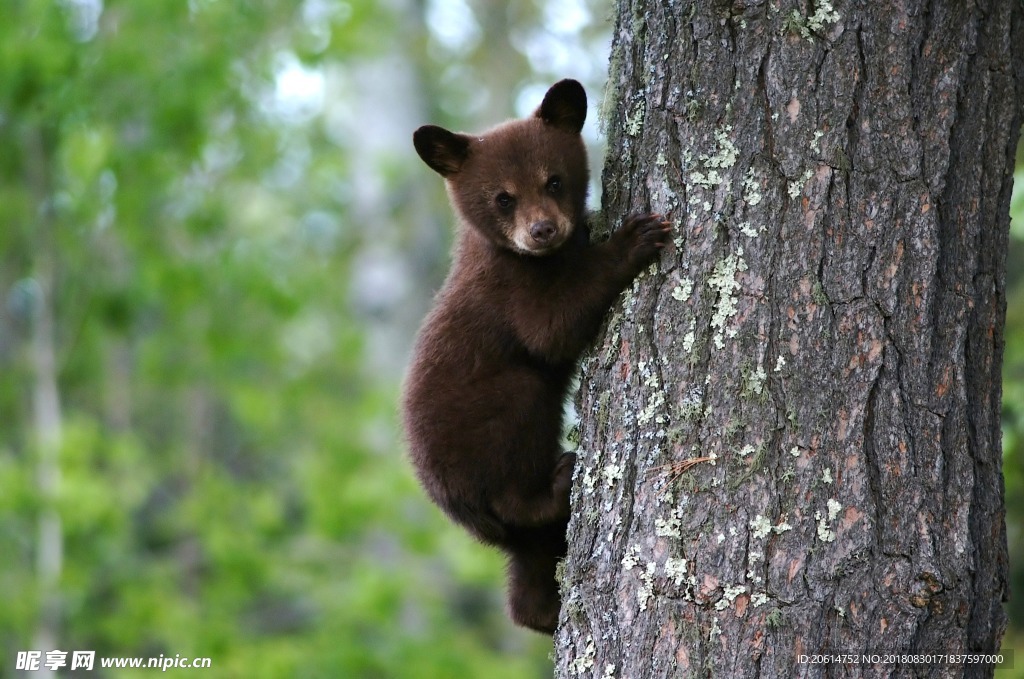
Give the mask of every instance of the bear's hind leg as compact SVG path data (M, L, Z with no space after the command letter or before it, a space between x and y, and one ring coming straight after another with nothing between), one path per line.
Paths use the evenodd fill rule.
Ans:
M541 544L532 549L511 552L508 567L508 605L510 616L516 624L547 634L553 634L557 625L561 603L559 589L556 580L556 567L558 560L565 555L564 546L560 549Z

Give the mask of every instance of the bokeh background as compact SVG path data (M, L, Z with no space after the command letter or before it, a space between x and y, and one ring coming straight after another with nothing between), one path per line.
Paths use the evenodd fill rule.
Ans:
M540 0L511 3L471 0L3 0L0 4L0 678L13 677L19 649L95 650L98 656L201 656L213 659L204 677L526 678L551 676L549 639L511 627L503 611L502 559L453 528L423 497L404 457L396 409L403 366L416 328L446 270L453 223L440 180L414 155L410 133L426 121L469 131L533 110L551 82L566 76L582 80L592 100L587 134L596 178L603 160L598 118L612 25L610 0ZM1024 213L1024 158L1019 154L1009 260L1003 423L1007 505L1014 598L1006 647L1024 649ZM117 677L149 676L153 670L118 670Z

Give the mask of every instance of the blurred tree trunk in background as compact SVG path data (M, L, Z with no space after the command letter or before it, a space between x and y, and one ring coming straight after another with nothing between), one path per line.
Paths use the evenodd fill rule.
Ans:
M27 126L23 135L27 185L38 216L33 263L35 278L32 300L30 347L32 423L36 460L35 478L39 500L35 545L37 584L40 610L33 641L38 649L56 649L61 627L62 609L59 586L63 565L63 532L58 506L61 479L59 458L62 435L61 401L57 381L57 350L54 300L56 285L56 250L51 199L53 159L43 126ZM37 674L42 677L54 676L53 670L41 664Z
M556 638L558 677L788 677L821 671L797 664L799 654L886 652L996 652L1005 626L1006 554L999 418L1005 263L1012 168L1024 97L1022 4L1016 0L957 3L702 2L674 4L621 0L613 44L607 118L609 152L604 178L605 210L612 224L631 211L648 208L671 216L677 225L676 247L628 292L582 370L580 454L564 583L563 621ZM879 677L894 673L896 665L878 665Z
M477 55L481 62L481 72L486 73L491 86L484 106L478 117L489 126L511 117L510 112L515 110L515 98L520 80L531 71L523 55L512 43L518 23L509 15L517 10L525 12L526 7L497 2L477 3L477 15L480 19L485 39L481 41Z

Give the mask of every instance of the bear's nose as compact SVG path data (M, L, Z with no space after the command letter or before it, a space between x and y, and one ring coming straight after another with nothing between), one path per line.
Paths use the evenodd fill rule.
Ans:
M533 223L530 228L530 234L534 241L541 245L545 244L551 240L555 234L556 230L553 222L549 220L544 220Z

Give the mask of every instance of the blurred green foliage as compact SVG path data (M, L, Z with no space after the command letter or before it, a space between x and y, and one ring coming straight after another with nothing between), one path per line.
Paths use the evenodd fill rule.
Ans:
M1005 349L1003 375L1003 448L1006 512L1010 562L1010 599L1007 605L1011 623L1002 647L1016 650L1015 668L1000 671L1002 677L1024 677L1024 138L1018 145L1014 181L1014 191L1010 207L1011 219L1010 245L1007 255L1007 314L1005 332Z
M444 273L451 222L440 182L416 161L410 142L413 125L431 121L469 128L494 109L507 116L534 74L521 54L487 89L483 43L495 30L528 43L544 23L543 9L527 3L494 27L470 16L477 34L438 37L428 29L436 3L313 0L297 3L269 0L5 0L0 6L0 556L0 677L14 676L16 652L33 649L48 627L61 650L95 650L98 656L208 656L213 677L525 677L550 675L549 640L512 627L504 615L502 559L449 524L423 497L403 456L396 420L398 383L413 328ZM59 398L58 491L51 497L39 489L46 465L38 400L49 378L39 367L38 336L49 333ZM61 555L42 554L42 516L59 517ZM40 576L46 560L60 571L54 587ZM608 31L599 18L585 22L595 41ZM482 17L489 4L463 8Z

